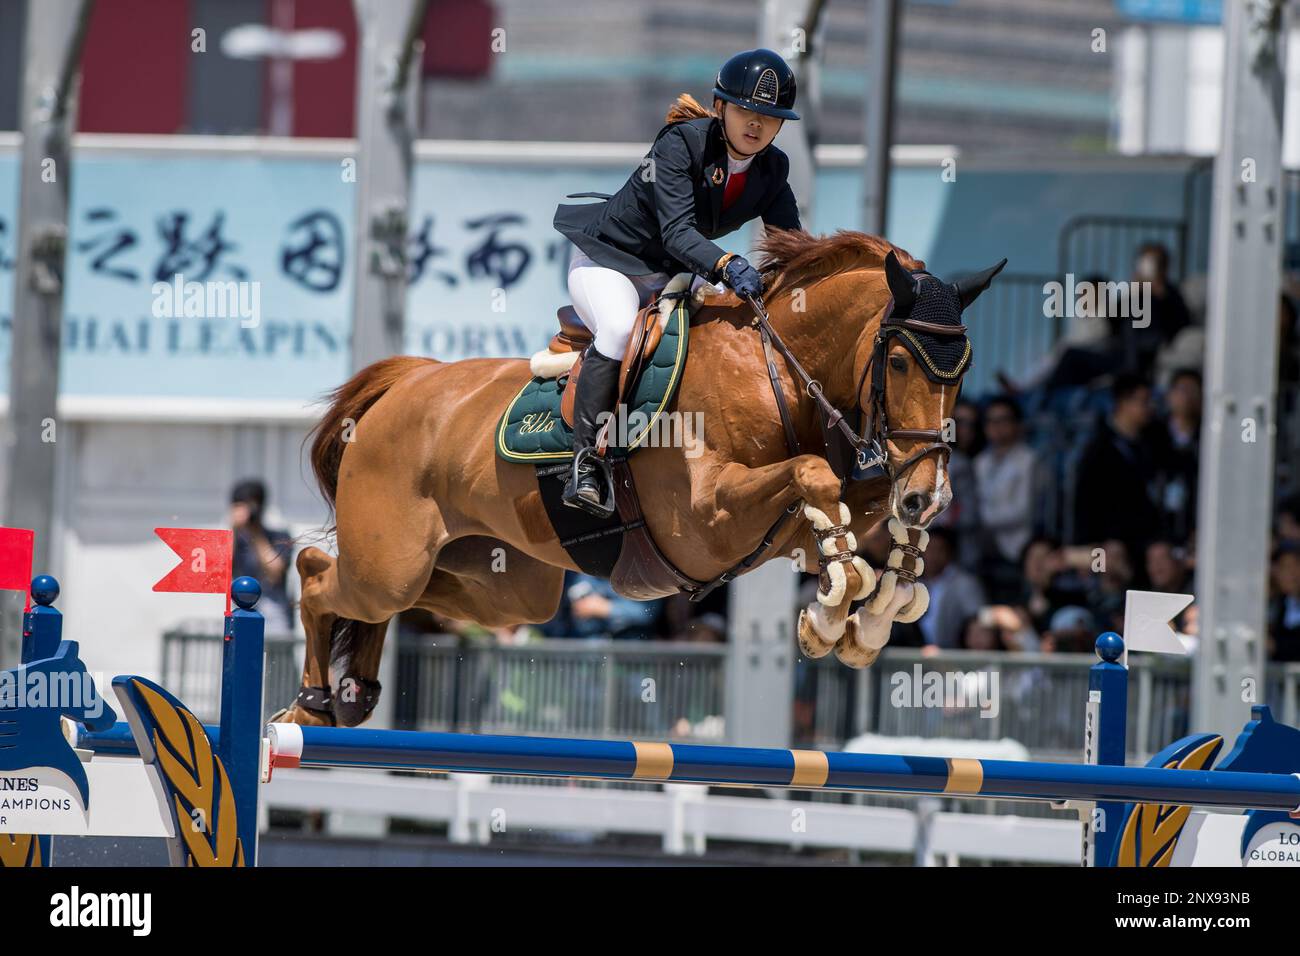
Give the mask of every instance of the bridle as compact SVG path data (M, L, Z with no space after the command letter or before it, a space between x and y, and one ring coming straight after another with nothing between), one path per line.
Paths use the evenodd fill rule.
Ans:
M965 335L965 325L943 324L908 318L892 319L893 300L887 307L856 393L864 417L861 433L855 431L841 410L825 398L821 384L812 378L775 331L760 297L744 297L754 312L753 323L760 333L768 373L791 458L803 453L783 389L773 350L779 352L818 407L826 449L826 457L844 486L855 477L870 478L859 473L878 468L890 480L891 490L901 476L932 453L948 457L950 450L939 429L910 428L896 429L889 427L886 405L885 367L890 339L898 335L933 381L952 381L958 385L972 355L969 340L955 370L945 371L934 362L917 334L950 336ZM690 602L696 602L753 567L770 548L789 519L800 511L803 502L795 501L771 525L760 544L736 565L690 592ZM894 439L911 439L930 442L896 465L889 459L888 442ZM871 395L865 406L860 397L870 375ZM840 461L834 449L843 446L853 450Z
M953 369L941 369L917 334L966 337L965 325L937 323L906 317L894 318L892 299L878 329L869 359L862 372L856 392L862 414L862 427L856 433L842 411L825 398L821 384L809 375L772 326L763 303L756 297L745 297L754 312L754 323L760 331L770 379L792 457L800 453L799 444L776 370L772 349L780 352L818 408L828 446L835 431L853 450L858 473L878 469L895 485L900 478L928 456L938 454L946 461L951 452L939 428L892 428L888 421L886 382L887 354L891 339L898 337L919 362L926 376L936 382L959 385L972 357L968 338L963 353ZM889 456L888 442L901 439L929 442L896 465ZM865 403L862 399L862 391L870 377L870 395ZM841 479L847 481L850 475L840 474Z
M874 467L882 469L893 485L909 470L932 454L941 455L946 465L951 448L943 439L941 428L890 428L887 414L886 375L887 354L891 338L899 338L917 360L927 377L942 384L955 384L959 387L963 376L970 363L971 347L967 338L963 355L954 370L944 370L937 365L916 333L944 336L966 336L966 326L935 323L906 317L894 319L887 313L877 333L870 358L859 383L857 395L861 396L862 386L870 374L870 399L863 407L865 417L863 435L870 426L870 439L859 438L853 443L858 452L857 466L863 470ZM929 442L896 465L888 457L888 443L897 439ZM863 442L871 451L864 458L863 447L857 442Z

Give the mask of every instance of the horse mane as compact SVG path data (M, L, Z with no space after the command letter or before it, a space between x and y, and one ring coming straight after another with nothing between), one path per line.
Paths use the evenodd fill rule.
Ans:
M881 269L888 253L893 250L902 266L909 270L924 270L924 264L884 238L857 231L841 230L826 236L815 235L803 230L783 230L768 227L758 245L761 270L769 274L766 297L773 299L796 288L807 286L824 279L856 269Z
M681 93L671 105L665 118L665 123L669 124L707 117L712 117L716 115L712 110L703 106L694 97L687 93Z

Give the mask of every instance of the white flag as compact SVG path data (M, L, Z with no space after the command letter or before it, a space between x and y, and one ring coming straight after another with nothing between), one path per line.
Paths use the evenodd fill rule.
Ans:
M1193 602L1195 596L1182 594L1128 590L1126 594L1125 616L1123 637L1126 651L1136 650L1186 655L1187 650L1170 625L1174 618Z

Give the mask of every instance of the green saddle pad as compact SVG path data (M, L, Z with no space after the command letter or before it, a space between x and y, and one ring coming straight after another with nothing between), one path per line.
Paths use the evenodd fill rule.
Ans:
M562 393L560 382L567 382L567 375L556 379L532 378L517 394L504 412L497 430L496 450L499 457L509 462L532 463L567 460L572 457L572 431L563 421L560 411ZM689 310L683 297L672 310L659 343L636 385L627 410L628 440L625 447L609 449L613 458L625 457L641 445L675 395L686 360L689 323Z

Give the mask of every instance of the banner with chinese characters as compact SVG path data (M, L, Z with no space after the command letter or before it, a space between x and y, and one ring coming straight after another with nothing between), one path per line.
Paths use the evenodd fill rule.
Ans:
M118 397L140 396L309 401L348 375L355 184L344 180L339 159L81 150L77 155L72 191L61 388L64 395ZM556 308L565 301L566 241L550 227L555 206L567 191L616 191L627 172L608 169L494 168L477 164L423 163L417 168L407 247L407 351L450 361L468 357L525 356L543 346L554 330ZM0 152L0 318L3 334L0 381L6 384L16 242L17 156ZM224 309L226 291L235 308Z

